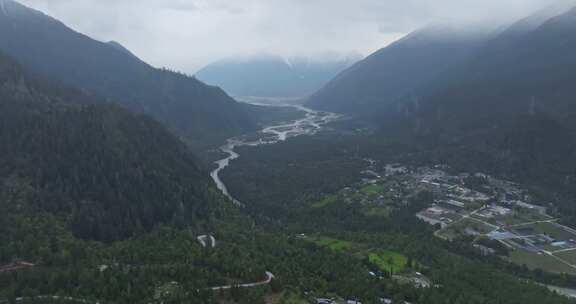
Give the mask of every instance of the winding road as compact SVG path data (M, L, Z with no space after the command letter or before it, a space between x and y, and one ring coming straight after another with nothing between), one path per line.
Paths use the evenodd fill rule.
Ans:
M304 112L304 117L295 121L281 123L266 127L259 131L257 140L248 140L243 136L232 138L227 140L226 144L220 147L220 151L226 154L226 157L215 162L217 168L211 172L211 176L220 191L232 201L236 206L244 206L240 201L235 198L229 193L228 188L221 179L220 174L233 161L241 156L234 149L243 146L255 146L273 144L284 141L292 137L304 135L312 135L321 130L323 126L341 117L334 113L320 112L298 105L283 104L275 105L252 103L253 105L275 107L292 107Z
M11 301L6 300L0 301L0 304L19 302L17 303L23 302L27 302L36 300L53 301L60 301L80 303L89 304L101 304L102 302L90 300L75 298L66 296L44 295L43 296L27 297L19 297Z
M17 262L9 264L4 266L0 266L0 273L16 271L21 269L33 267L35 266L35 264L27 262L21 261L19 262Z
M270 272L266 272L266 279L263 281L252 283L243 284L235 285L229 285L214 287L209 288L214 291L222 290L226 290L234 288L249 288L261 286L269 284L273 280L275 276Z

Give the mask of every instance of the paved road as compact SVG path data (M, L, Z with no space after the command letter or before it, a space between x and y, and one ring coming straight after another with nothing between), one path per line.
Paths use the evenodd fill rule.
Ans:
M567 226L563 225L560 224L555 221L552 221L554 222L550 222L554 225L560 228L572 233L576 235L576 230Z
M71 302L90 304L101 304L101 302L97 301L92 301L88 300L69 297L63 296L54 296L44 295L46 296L26 297L20 297L15 299L15 302L22 302L32 300L59 300ZM4 300L0 300L0 304L9 303L13 303L10 301Z
M275 276L270 272L266 271L266 280L259 282L243 284L235 285L230 285L211 287L210 289L215 291L222 290L226 290L234 288L249 288L261 286L269 284L273 280Z
M523 226L531 225L541 223L553 223L559 220L560 219L551 219L549 220L545 220L530 222L517 224L508 226L508 228L518 227Z
M16 271L22 269L32 267L36 266L35 265L35 264L27 262L19 262L15 263L7 265L0 267L0 273Z
M200 235L202 236L198 236L197 239L201 245L205 248L208 246L206 241L209 239L210 241L210 245L208 245L212 248L215 248L216 246L216 239L211 235Z

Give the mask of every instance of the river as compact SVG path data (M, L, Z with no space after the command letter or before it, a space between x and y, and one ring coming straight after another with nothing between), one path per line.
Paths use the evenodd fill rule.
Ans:
M282 104L271 105L269 104L251 102L252 105L276 107L293 107L303 112L304 116L303 118L287 122L284 122L269 126L267 126L258 132L257 139L250 139L246 136L235 137L228 140L219 150L227 156L215 162L217 168L211 172L211 176L220 191L225 195L236 205L243 206L243 204L229 193L228 188L222 180L220 174L224 169L230 165L232 161L240 157L238 153L235 149L242 146L254 146L274 144L287 140L289 138L304 135L311 135L315 134L323 128L323 126L339 118L338 114L316 111L300 105Z

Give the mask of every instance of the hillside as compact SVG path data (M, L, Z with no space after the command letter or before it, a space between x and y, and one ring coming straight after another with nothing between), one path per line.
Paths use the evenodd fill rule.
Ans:
M474 58L450 73L445 75L433 85L421 91L419 96L407 99L394 107L400 111L390 109L382 130L388 135L406 139L410 138L428 152L425 157L483 170L491 170L505 176L574 194L576 142L574 118L576 114L576 93L573 82L576 76L576 61L573 55L576 51L576 8L554 17L534 28L523 32L517 32L518 24L492 41Z
M0 302L52 303L64 301L90 303L213 303L225 300L240 303L258 303L266 295L284 291L283 282L296 286L310 286L303 278L357 290L354 286L363 286L362 290L375 289L376 282L369 282L361 262L345 255L338 255L322 250L311 250L305 241L294 242L279 232L256 228L247 217L236 212L197 165L186 146L153 119L92 98L79 91L48 82L29 73L11 59L0 53L0 228ZM268 271L283 274L281 279L233 292L211 292L210 287L227 285L233 282L261 282ZM217 237L216 248L203 248L196 237L209 231ZM347 265L338 269L338 279L333 279L334 271L316 271L328 261L334 265ZM299 296L299 291L286 290L286 297Z
M301 304L305 303L472 304L569 304L575 301L563 295L576 288L576 145L576 90L571 85L576 76L576 11L531 17L495 34L484 31L472 33L449 27L431 27L413 34L377 55L357 67L373 73L352 86L369 90L365 97L333 96L336 103L321 104L350 115L316 112L300 107L262 107L254 104L269 98L245 98L255 105L239 105L221 90L186 76L149 66L118 42L101 43L70 30L58 21L8 0L0 0L0 303L102 303ZM213 15L220 5L167 3L153 2L153 13L189 9L196 16ZM231 140L223 148L193 153L189 144L200 150L218 144L225 137L253 129L259 123L267 128ZM213 181L201 163L200 157L220 160ZM281 63L314 76L308 63L294 60ZM134 13L144 1L134 1L117 12ZM80 17L94 18L84 7L72 12ZM276 72L255 64L266 76ZM273 59L263 66L276 66ZM215 181L229 196L218 190Z
M126 238L149 230L161 223L200 227L209 221L212 210L218 209L220 197L185 145L152 119L139 114L133 114L117 106L102 103L77 91L50 84L30 75L4 55L0 55L0 205L2 221L14 221L22 218L54 217L77 237L108 241ZM3 232L3 237L10 239L9 232Z
M200 148L218 144L228 137L242 133L255 127L255 123L244 111L242 107L219 88L208 86L191 77L164 69L157 69L147 64L116 43L105 43L94 40L69 28L59 21L11 0L4 0L2 13L0 14L0 50L15 58L26 67L46 77L58 80L138 112L147 113L168 126L194 146Z
M302 57L288 58L272 55L254 55L245 57L229 58L213 63L200 70L195 76L207 83L220 86L228 92L237 96L275 97L294 98L303 98L307 97L319 89L336 75L356 62L359 56L351 55L341 56L335 56L318 59Z
M453 25L435 25L413 32L402 39L380 50L341 73L316 93L309 98L308 103L312 108L349 114L362 114L373 113L392 103L398 98L410 93L420 86L432 80L443 72L471 57L491 35L491 30L472 31Z

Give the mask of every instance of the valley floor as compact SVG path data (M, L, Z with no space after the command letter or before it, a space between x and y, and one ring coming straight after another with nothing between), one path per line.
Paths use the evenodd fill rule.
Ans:
M569 287L576 286L572 277L544 274L507 262L514 259L516 252L539 255L520 246L502 248L491 242L494 232L517 233L518 228L534 227L535 234L555 236L547 243L533 245L569 261L571 231L560 226L525 195L527 190L515 184L485 175L454 173L447 167L403 165L366 155L361 142L350 141L346 134L364 133L367 129L339 130L338 125L347 121L331 122L327 113L307 112L307 117L297 123L282 123L257 135L249 135L228 150L242 156L221 161L218 176L229 191L242 205L237 207L224 199L211 222L197 225L166 224L128 240L107 243L81 240L74 237L49 216L34 218L15 216L0 219L29 229L25 235L35 235L34 239L19 238L19 228L9 232L0 252L5 271L0 271L0 298L10 303L24 301L32 303L84 301L90 303L234 303L242 304L339 303L471 303L486 304L504 298L511 304L571 303L569 299L558 295L537 283ZM508 203L489 201L495 196L507 196ZM15 257L27 262L9 263ZM508 239L497 240L497 244L506 244ZM528 265L516 256L516 263ZM526 236L518 239L535 241Z

